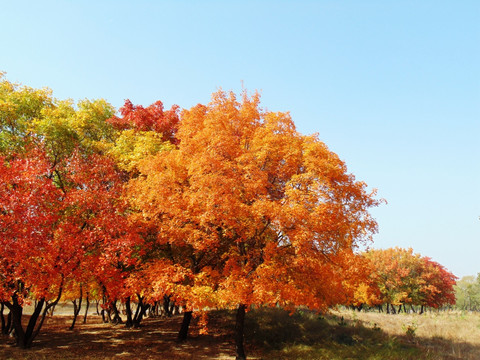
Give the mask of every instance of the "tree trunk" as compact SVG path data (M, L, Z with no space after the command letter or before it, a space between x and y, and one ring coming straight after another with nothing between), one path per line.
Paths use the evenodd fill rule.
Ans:
M87 321L87 317L89 309L90 304L89 297L89 293L87 290L86 295L86 308L84 316L83 322L85 325Z
M61 296L63 287L63 279L59 289L57 298L51 303L46 302L44 298L42 298L35 303L34 311L30 317L28 324L25 330L22 325L22 321L23 309L18 300L18 294L13 294L11 303L7 302L5 304L9 309L12 314L12 321L16 339L17 346L23 348L27 348L31 347L33 341L38 334L42 326L48 311L57 304ZM36 325L41 313L42 316L38 325ZM45 308L43 309L44 304Z
M131 299L129 295L125 300L125 306L127 319L125 325L128 328L132 327L133 325L132 313L131 308Z
M15 293L12 297L12 303L10 304L8 303L6 304L12 314L12 323L14 328L16 341L17 346L25 347L25 332L21 323L21 319L23 314L23 309L18 302L18 298Z
M246 357L244 347L244 326L245 314L246 306L243 304L239 304L236 315L235 334L236 356L236 360L246 360Z
M114 316L113 319L113 323L116 324L122 324L123 322L123 321L120 316L119 311L116 305L117 303L116 299L115 301L112 302L112 308Z
M170 300L170 296L164 295L163 307L165 315L168 317L170 317L172 316L173 304L170 303L172 303Z
M183 319L180 330L177 337L178 341L183 341L187 339L188 332L190 323L192 318L192 311L185 311L184 314Z
M140 327L141 320L142 320L144 315L145 315L147 309L147 305L143 302L143 297L142 297L138 294L137 293L138 301L137 307L136 311L135 316L133 319L133 326L136 328Z
M56 302L55 304L50 307L49 306L48 315L52 317L53 317L56 305Z
M7 335L10 333L12 324L12 317L11 312L10 310L7 316L7 318L5 321L4 313L5 305L2 301L0 309L1 329L1 333L5 335Z
M83 289L81 285L80 284L80 288L78 306L77 305L77 299L73 300L74 310L74 315L72 323L70 327L69 326L69 330L73 330L76 322L77 317L81 309L82 300L83 296Z

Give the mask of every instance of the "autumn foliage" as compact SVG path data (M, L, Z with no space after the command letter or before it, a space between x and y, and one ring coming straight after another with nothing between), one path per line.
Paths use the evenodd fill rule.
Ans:
M394 305L398 306L398 310L405 309L405 305L412 306L420 306L422 312L425 307L437 308L455 304L455 295L454 286L456 282L456 276L449 272L441 265L427 257L423 257L419 254L415 254L412 249L404 249L396 247L387 249L372 249L363 255L366 268L363 274L370 274L357 291L352 303L356 306L366 305L370 306L387 305L387 312L396 312Z
M321 312L336 305L417 304L434 307L452 303L454 299L450 290L455 278L436 262L399 249L359 253L360 246L368 244L378 227L368 210L380 204L373 191L347 171L346 164L315 135L308 136L298 133L289 114L265 111L260 108L260 96L219 91L213 94L210 103L182 110L175 106L165 111L160 101L145 107L126 101L119 114L104 100L60 101L53 99L49 90L36 90L12 84L2 79L0 92L0 300L5 307L13 314L13 325L1 325L4 333L15 329L18 346L29 347L39 330L47 311L59 301L72 301L84 297L100 302L104 320L136 327L148 311L171 315L173 307L181 307L185 315L179 339L186 337L192 312L210 308L237 309L236 336L237 358L245 358L243 346L243 323L246 311L252 306L277 306L292 310L301 305ZM23 306L35 302L34 313L25 329L22 323ZM122 318L119 307L124 307L126 318Z

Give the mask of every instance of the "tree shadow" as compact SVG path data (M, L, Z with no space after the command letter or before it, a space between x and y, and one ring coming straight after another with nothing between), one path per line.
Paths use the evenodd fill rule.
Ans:
M257 310L246 318L246 340L252 345L265 350L265 358L279 359L286 358L317 358L319 353L331 351L338 358L369 359L373 358L394 359L476 360L480 359L480 345L436 337L437 338L423 338L407 332L403 335L399 336L390 335L374 324L360 320L345 320L342 316L330 315L320 315L310 311L297 311L292 314L278 308L266 308Z
M20 349L12 346L12 340L4 337L0 343L0 358L13 359L47 359L51 360L58 359L173 359L228 359L233 357L234 349L228 333L217 333L205 335L200 335L193 322L190 337L184 342L180 343L176 341L181 321L181 315L170 318L145 318L141 327L136 329L127 329L123 324L115 325L102 323L100 317L92 316L87 324L78 324L73 331L68 330L72 317L56 316L48 319L41 332L35 341L31 349Z

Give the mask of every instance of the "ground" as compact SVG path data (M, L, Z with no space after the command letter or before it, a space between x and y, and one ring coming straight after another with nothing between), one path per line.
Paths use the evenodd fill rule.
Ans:
M55 315L47 318L43 327L32 348L27 350L19 349L13 346L13 338L8 339L3 338L0 344L0 359L58 360L91 359L234 359L234 353L233 336L222 326L217 326L215 333L203 335L199 334L194 320L189 339L181 343L175 342L182 318L181 316L175 316L171 318L145 318L140 329L127 329L122 325L103 324L100 316L90 315L85 325L80 318L73 331L67 330L71 323L72 316L60 315ZM211 318L213 327L219 319Z
M262 309L247 312L245 327L247 359L279 360L307 359L330 360L480 360L480 315L475 313L447 312L429 312L423 315L413 314L386 315L375 312L359 312L348 310L334 311L330 314L320 314L299 310L292 315L280 309ZM127 329L122 325L103 324L99 315L90 314L85 325L80 317L73 331L68 330L72 319L68 309L59 308L55 315L47 318L43 328L31 349L26 350L15 348L13 338L0 337L0 360L36 360L149 359L153 360L174 359L235 359L235 349L233 335L235 313L226 311L216 311L209 313L208 334L201 334L197 319L193 320L189 337L186 342L178 343L176 338L182 319L181 315L168 318L145 318L140 329Z

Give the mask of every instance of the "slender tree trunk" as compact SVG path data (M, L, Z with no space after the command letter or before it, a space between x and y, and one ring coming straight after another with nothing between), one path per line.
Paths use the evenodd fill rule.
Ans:
M13 294L11 303L7 302L4 304L8 307L12 314L12 322L15 332L16 342L19 347L24 348L29 348L38 334L43 324L45 318L49 310L57 304L61 296L63 288L63 280L61 281L57 298L51 303L46 302L44 297L36 302L33 312L25 329L22 327L22 321L23 309L18 300L18 294ZM40 323L37 323L41 313ZM45 308L43 310L44 304Z
M135 324L140 315L142 304L142 299L139 295L138 298L138 300L135 312L135 314L133 318L133 323Z
M23 314L23 309L18 302L18 298L15 293L12 297L12 303L6 303L6 305L12 313L12 323L15 333L16 342L17 346L24 347L25 343L25 332L23 328L21 323L21 319Z
M8 335L13 330L12 323L12 312L9 310L6 321L4 315L5 305L2 301L1 306L0 312L1 324L1 333L5 335Z
M171 317L173 314L173 310L174 304L172 300L171 302L170 296L164 295L163 307L165 314L167 317Z
M50 307L49 308L48 315L52 317L53 317L56 305L56 303Z
M239 304L236 315L235 332L236 357L236 360L246 360L246 357L244 347L244 326L245 314L246 306L243 304Z
M129 295L125 300L125 304L126 314L127 318L125 326L128 328L132 327L133 325L132 313L131 308L131 299Z
M113 315L114 315L112 322L115 324L119 324L123 323L123 321L120 316L119 313L119 311L116 305L117 301L116 299L115 301L113 301L111 306L113 311Z
M102 317L102 322L104 323L108 323L109 321L108 316L106 314L106 310L104 309L103 308L100 312L100 313Z
M140 324L145 314L147 309L147 305L143 302L143 297L142 297L138 294L137 293L138 302L136 311L135 316L133 320L133 326L136 328L140 327Z
M83 322L85 325L87 321L87 317L89 309L90 303L89 297L89 293L87 290L86 295L86 308L84 316Z
M69 330L73 330L76 322L77 317L80 312L82 303L83 293L83 288L81 284L80 286L78 305L77 304L77 299L75 299L73 300L74 310L74 315L72 323L70 327L69 326Z
M187 339L188 332L190 323L192 318L192 311L185 311L184 314L183 319L180 330L178 334L177 340L179 341L183 341Z
M6 322L4 316L4 310L5 306L3 302L1 302L0 307L0 312L1 326L1 330L2 334L7 334L6 326Z
M98 298L96 301L96 311L97 315L101 315L99 308L99 305L100 301Z

